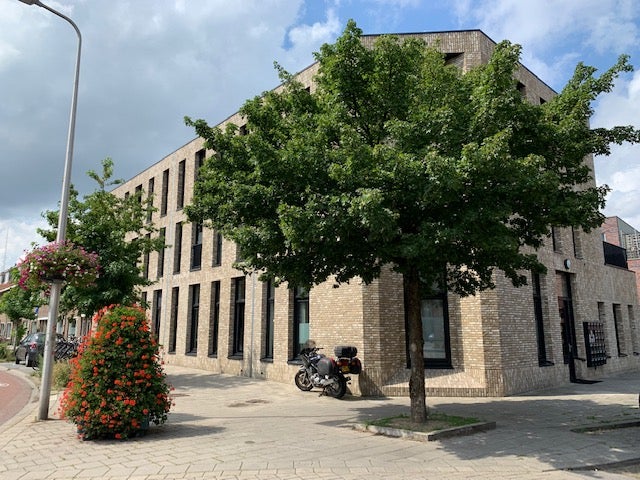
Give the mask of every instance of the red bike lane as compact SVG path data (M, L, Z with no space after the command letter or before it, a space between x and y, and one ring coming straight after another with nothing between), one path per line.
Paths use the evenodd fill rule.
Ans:
M6 422L22 410L29 401L32 391L32 387L27 380L23 379L16 375L11 374L4 370L0 370L0 425Z

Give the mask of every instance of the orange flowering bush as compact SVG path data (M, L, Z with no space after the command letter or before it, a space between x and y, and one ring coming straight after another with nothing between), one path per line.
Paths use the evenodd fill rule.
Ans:
M62 396L60 411L62 417L77 425L80 438L85 439L108 438L126 438L143 433L151 423L158 425L165 422L171 406L170 388L158 356L159 348L149 329L144 310L137 306L112 305L99 311L93 319L97 329L80 347L79 355L72 361L70 380Z

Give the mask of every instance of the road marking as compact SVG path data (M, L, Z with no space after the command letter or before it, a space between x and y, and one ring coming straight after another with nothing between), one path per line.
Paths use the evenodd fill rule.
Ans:
M0 383L0 387L9 387L10 385L11 384L4 383Z

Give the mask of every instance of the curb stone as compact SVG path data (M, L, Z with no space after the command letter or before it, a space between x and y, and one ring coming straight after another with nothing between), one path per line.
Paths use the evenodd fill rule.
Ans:
M353 428L358 431L368 431L375 434L425 442L438 440L492 430L496 428L496 422L480 422L472 424L429 432L418 432L409 430L372 425L360 424L355 424Z
M622 429L623 428L640 427L640 420L632 420L632 421L609 423L582 427L571 429L572 432L577 433L593 433L608 430Z

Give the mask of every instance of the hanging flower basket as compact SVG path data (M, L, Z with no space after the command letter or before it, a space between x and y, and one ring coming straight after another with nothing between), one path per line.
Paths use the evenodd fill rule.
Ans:
M17 265L20 273L19 286L26 290L48 290L52 281L60 281L75 287L85 287L94 283L99 273L100 266L97 254L88 252L83 248L68 242L58 243L54 242L42 247L37 247L27 254L23 260Z

